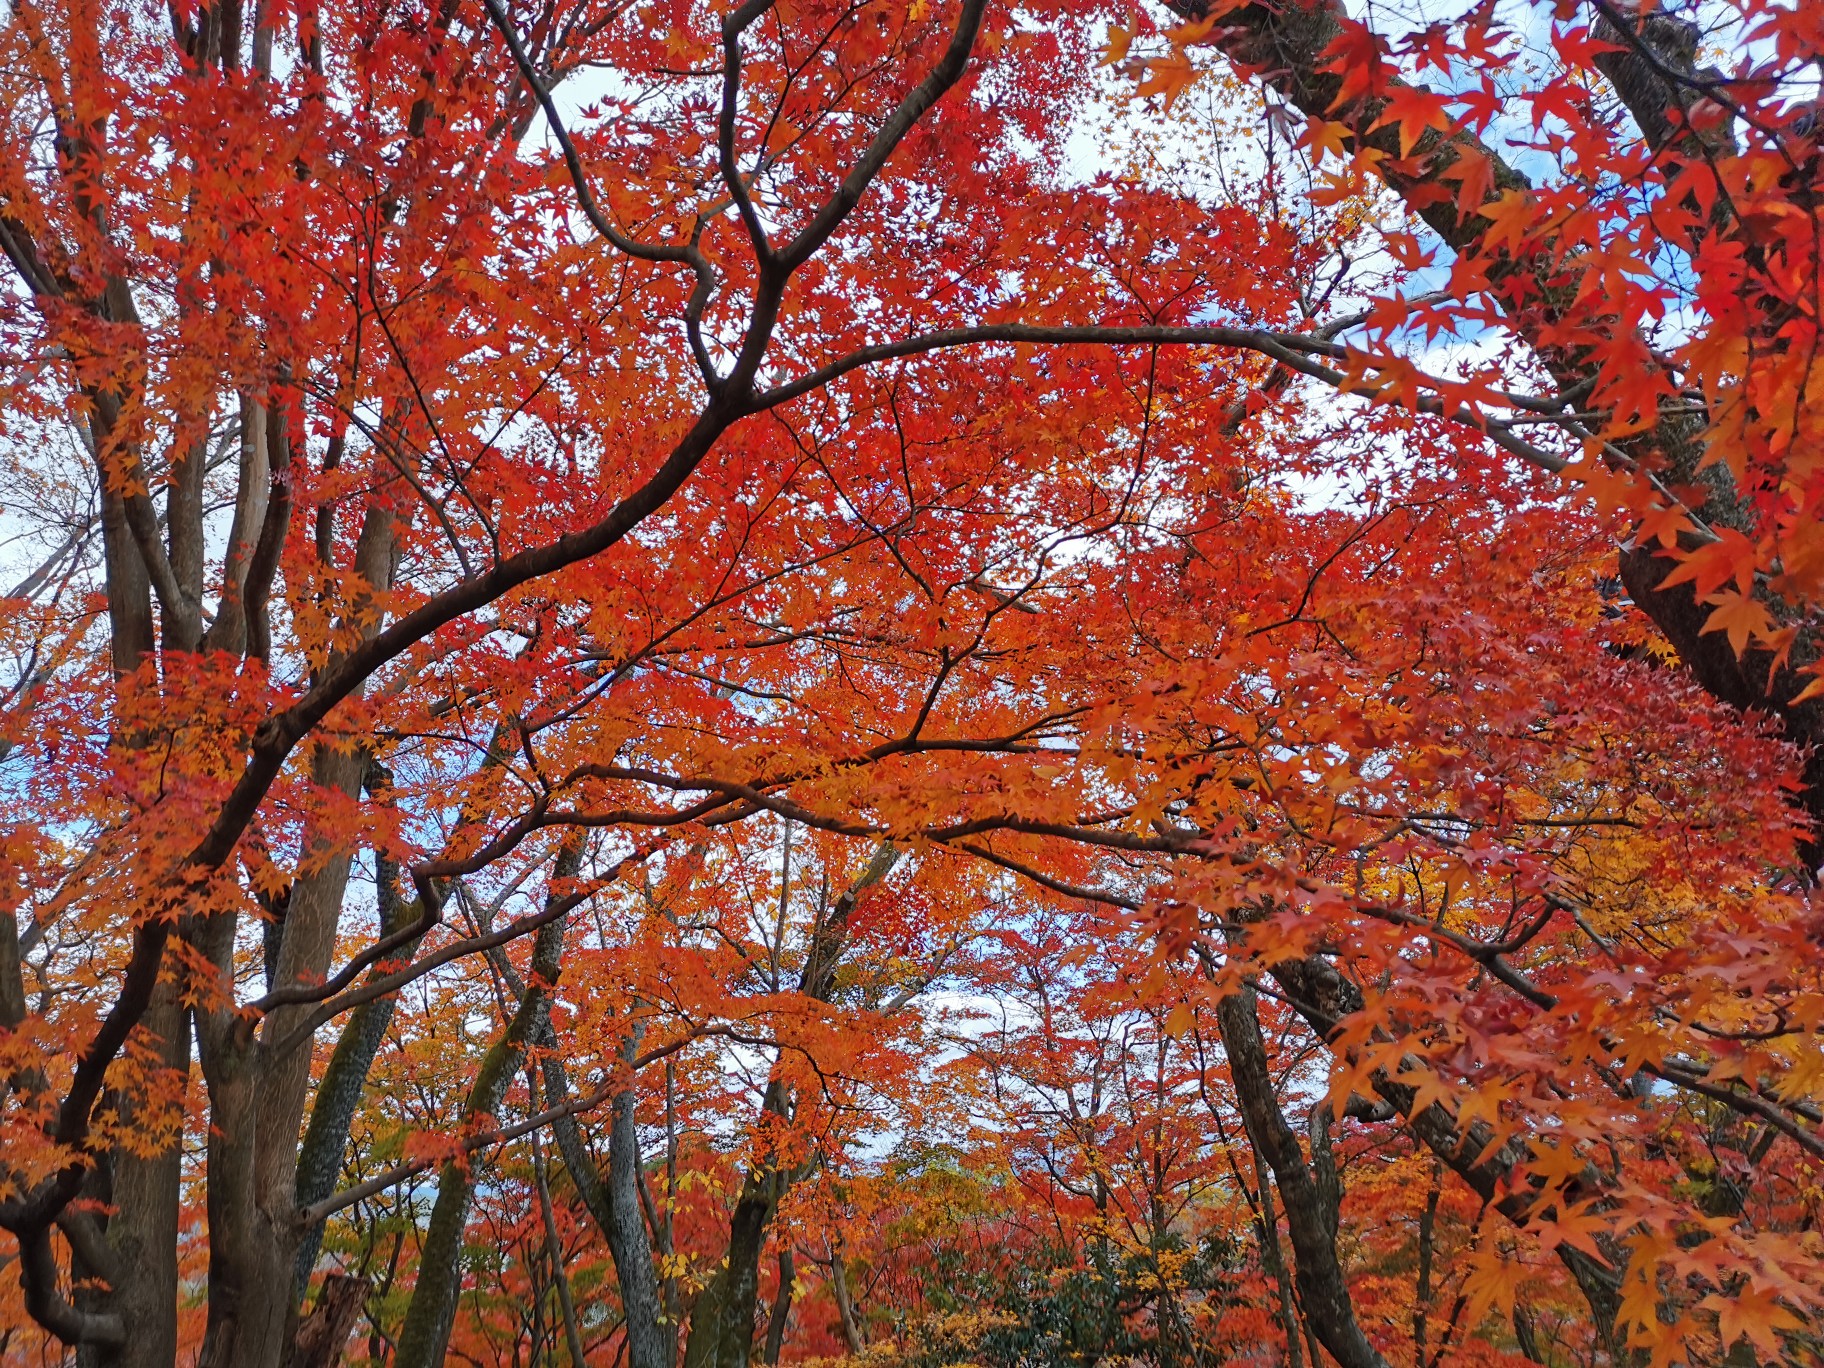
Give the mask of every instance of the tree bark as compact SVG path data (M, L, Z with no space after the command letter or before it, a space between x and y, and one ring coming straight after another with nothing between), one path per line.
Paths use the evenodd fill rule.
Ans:
M1254 1152L1259 1205L1260 1238L1263 1262L1275 1286L1281 1323L1286 1342L1286 1360L1289 1368L1304 1368L1300 1344L1298 1316L1279 1241L1271 1172L1264 1152L1257 1148Z
M1463 1129L1439 1102L1418 1110L1415 1091L1379 1070L1370 1078L1377 1095L1391 1105L1421 1142L1480 1197L1517 1226L1525 1226L1533 1215L1534 1193L1513 1183L1512 1174L1528 1153L1525 1140L1517 1137L1498 1147L1488 1126L1479 1122ZM1321 957L1276 962L1270 971L1292 1004L1321 1038L1329 1040L1339 1021L1364 1007L1359 989ZM1594 1329L1613 1365L1629 1365L1642 1361L1639 1352L1628 1348L1615 1327L1621 1301L1618 1269L1626 1266L1625 1254L1618 1250L1605 1251L1605 1262L1561 1242L1556 1251L1575 1279L1588 1304Z
M246 588L249 567L263 530L272 489L271 452L268 441L269 409L261 397L245 391L240 396L237 497L223 564L223 580L214 622L203 640L205 651L224 651L237 655L245 653L247 645Z
M791 1312L795 1289L795 1260L790 1246L780 1248L778 1255L778 1289L769 1314L763 1361L770 1368L778 1364Z
M610 1179L605 1183L573 1116L561 1118L552 1126L558 1150L584 1204L607 1242L620 1290L630 1368L671 1368L676 1356L675 1329L665 1320L648 1230L639 1215L639 1179L642 1166L635 1123L631 1081L627 1091L615 1095L610 1105ZM571 1093L563 1062L553 1052L542 1063L547 1095L553 1104L563 1103ZM555 1036L548 1028L539 1044L555 1048Z
M138 548L127 525L124 498L106 487L104 474L100 497L104 576L107 596L113 669L118 678L131 674L154 652L154 634L150 580Z
M1432 1280L1436 1217L1441 1195L1441 1166L1434 1163L1433 1179L1428 1189L1426 1204L1421 1215L1418 1230L1418 1258L1413 1317L1413 1333L1416 1363L1422 1368L1426 1362L1427 1322L1430 1303L1433 1295Z
M461 1249L474 1183L470 1164L448 1163L440 1170L435 1203L420 1255L418 1277L399 1336L394 1368L435 1368L442 1364L461 1289ZM557 982L567 918L557 917L536 932L527 990L507 1027L485 1057L465 1103L462 1121L473 1124L497 1111L514 1074L521 1068L528 1048L543 1030L551 988Z
M237 1011L227 1009L199 1018L199 1036L211 1110L208 1200L211 1243L207 1325L198 1368L280 1368L298 1316L296 1269L305 1232L296 1224L299 1139L310 1091L311 1040L288 1041L315 1004L277 1006L261 1020L258 1035ZM353 856L343 833L317 828L307 838L306 870L292 884L275 963L274 987L319 982L329 970ZM376 501L367 507L352 566L373 594L386 591L396 570L395 514ZM312 780L320 788L352 798L357 792L370 762L365 754L322 744L312 759ZM232 917L220 917L205 928L205 951L225 978L230 972L235 928ZM369 597L363 594L350 608L358 621ZM369 614L364 633L378 631L378 615Z
M693 1305L683 1368L748 1368L755 1329L759 1265L771 1216L795 1176L763 1156L749 1167L731 1217L726 1257L710 1282L700 1291ZM813 927L798 990L812 1000L827 1003L833 994L852 912L864 893L891 873L901 854L890 842L881 842L863 870ZM790 1110L789 1091L775 1070L762 1100L761 1119L786 1117Z
M288 1368L339 1368L346 1345L373 1285L366 1279L333 1272L325 1278L315 1305L298 1327Z
M1366 97L1338 108L1342 77L1325 59L1346 14L1341 0L1292 4L1254 3L1226 12L1212 37L1229 57L1307 116L1345 123L1355 144L1383 154L1374 164L1385 182L1455 252L1478 249L1489 221L1472 211L1460 214L1444 178L1465 154L1486 159L1493 172L1489 198L1530 183L1491 148L1466 130L1445 137L1430 132L1403 158L1396 120L1375 126L1385 101ZM1675 648L1682 665L1710 695L1737 709L1761 708L1782 719L1789 739L1812 749L1794 805L1824 825L1824 698L1791 704L1809 679L1799 671L1821 656L1816 633L1803 629L1782 668L1773 671L1773 655L1757 646L1739 660L1723 634L1702 631L1710 615L1690 584L1661 589L1673 566L1650 547L1630 544L1620 550L1620 573L1633 601ZM1653 148L1677 151L1681 131L1667 110L1689 108L1703 93L1665 75L1692 72L1698 35L1691 24L1668 15L1634 15L1635 5L1610 6L1633 25L1631 37L1603 15L1594 33L1623 49L1594 59ZM1549 342L1553 300L1575 293L1561 276L1576 264L1541 252L1527 257L1498 256L1487 271L1493 291L1517 336L1532 346L1563 393L1600 379L1596 361ZM1667 410L1652 429L1617 442L1624 454L1650 463L1663 456L1669 482L1703 487L1703 516L1708 523L1758 536L1756 516L1723 463L1705 463L1705 416ZM1824 833L1796 852L1798 863L1814 872L1824 853ZM1756 589L1778 622L1796 620L1790 609L1762 585ZM1202 18L1209 0L1171 0L1180 13Z
M112 1306L133 1330L121 1348L98 1359L114 1368L170 1368L178 1354L178 1263L182 1146L175 1138L164 1151L145 1157L123 1148L114 1154L111 1161L113 1212L107 1223L107 1237L119 1275ZM191 1015L170 984L162 984L144 1023L149 1034L163 1041L164 1064L188 1078L190 1064Z
M629 1368L670 1368L676 1349L662 1321L662 1309L648 1230L641 1212L639 1185L643 1166L638 1139L633 1064L643 1032L643 1022L633 1022L623 1046L623 1061L627 1067L626 1087L614 1096L611 1106L611 1121L606 1235L622 1294Z
M1336 1254L1340 1196L1325 1125L1319 1120L1313 1127L1313 1162L1308 1166L1295 1135L1280 1110L1269 1068L1252 989L1225 996L1217 1007L1220 1032L1250 1143L1272 1168L1286 1210L1295 1259L1295 1279L1307 1322L1342 1368L1388 1368L1385 1359L1371 1346L1357 1323L1344 1274Z
M295 1185L297 1206L309 1208L334 1192L352 1124L371 1068L395 1009L395 995L389 994L356 1007L346 1022L317 1088L305 1136L299 1150ZM381 936L388 935L419 919L420 907L399 897L397 866L376 851L376 888ZM320 1221L309 1226L302 1235L296 1260L297 1296L301 1302L319 1251L325 1223ZM390 972L396 965L383 961L370 971L374 977ZM415 950L416 942L400 950L400 959L408 962ZM372 770L368 785L375 786Z
M564 1263L564 1253L550 1192L545 1154L538 1136L535 1131L531 1138L536 1186L548 1257L551 1263L553 1281L557 1293L565 1338L572 1368L584 1368L585 1355L571 1287ZM529 1074L528 1084L536 1080Z
M845 1341L852 1355L860 1355L865 1347L856 1316L847 1280L845 1242L838 1237L831 1252L831 1287Z
M277 1368L283 1357L296 1312L295 1275L302 1233L296 1226L298 1137L309 1089L309 1041L291 1045L282 1055L272 1052L313 1004L277 1008L266 1016L259 1037L240 1014L230 1008L205 1016L199 1031L211 1105L208 1200L211 1241L208 1320L199 1368ZM278 952L275 987L318 979L328 970L352 857L335 836L321 831L313 836L317 866L294 882ZM313 762L313 779L319 786L353 796L367 765L365 756L323 748ZM225 918L211 931L215 944L212 956L225 974L232 951L233 925Z

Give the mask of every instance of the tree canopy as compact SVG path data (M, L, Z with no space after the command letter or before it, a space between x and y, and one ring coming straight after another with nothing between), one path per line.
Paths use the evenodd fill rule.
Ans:
M327 1368L334 1363L848 1368L1797 1364L1824 1358L1824 395L1819 352L1824 8L1801 0L1491 0L1406 11L1334 0L256 0L4 0L0 28L0 1246L0 1360L136 1368Z

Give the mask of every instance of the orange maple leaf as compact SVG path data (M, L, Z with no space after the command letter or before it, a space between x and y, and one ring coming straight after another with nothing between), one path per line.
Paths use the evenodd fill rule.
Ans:
M1378 128L1397 124L1402 158L1411 154L1412 148L1427 129L1448 130L1451 124L1444 99L1420 87L1400 83L1391 89L1380 116L1372 127Z
M1716 1312L1719 1337L1726 1349L1745 1337L1758 1351L1778 1356L1781 1348L1778 1331L1802 1328L1803 1323L1769 1292L1750 1285L1731 1295L1712 1293L1699 1304Z
M1169 109L1183 92L1198 79L1199 72L1182 52L1175 51L1164 57L1150 60L1146 63L1146 75L1139 85L1136 93L1142 96L1158 93L1163 95L1165 106Z
M1766 609L1753 598L1733 590L1724 590L1703 600L1714 608L1701 631L1702 635L1717 631L1726 631L1731 648L1738 657L1744 654L1751 637L1767 637L1773 633L1773 623Z

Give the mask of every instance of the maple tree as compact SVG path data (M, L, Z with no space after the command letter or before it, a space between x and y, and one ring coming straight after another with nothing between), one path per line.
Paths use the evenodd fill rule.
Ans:
M1605 0L1388 18L1312 3L881 0L221 3L16 0L0 20L6 594L0 926L1 1356L81 1365L622 1362L633 1368L1240 1360L1298 1365L1809 1362L1822 1352L1824 588L1817 11L1758 0L1678 12Z

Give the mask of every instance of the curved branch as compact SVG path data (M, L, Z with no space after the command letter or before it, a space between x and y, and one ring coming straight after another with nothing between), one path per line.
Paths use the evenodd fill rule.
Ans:
M559 146L580 207L596 232L619 251L641 260L689 263L689 250L679 246L645 243L622 232L607 219L594 195L574 143L559 116L546 82L541 80L500 0L483 0L490 18L503 39L524 83L537 101Z
M496 1143L504 1143L537 1131L562 1119L594 1110L624 1089L624 1083L612 1080L592 1092L525 1118L511 1125L485 1130L464 1138L460 1149L466 1156ZM299 1225L307 1225L326 1220L328 1216L386 1190L443 1162L438 1156L399 1164L294 1214ZM686 1036L638 1055L630 1064L634 1071L674 1054L699 1039L732 1035L732 1028L704 1027Z
M954 348L996 342L1039 345L1095 345L1106 346L1180 344L1252 351L1272 358L1284 367L1343 391L1360 391L1363 383L1311 358L1318 356L1341 359L1351 355L1346 346L1307 335L1213 325L1138 325L1132 326L995 324L935 331L855 350L800 378L761 392L751 401L750 412L765 411L818 389L848 373L875 363ZM1426 395L1409 400L1416 410L1472 428L1502 450L1548 473L1561 474L1570 464L1565 458L1516 436L1509 428L1462 405L1453 405Z
M48 1229L40 1227L20 1234L20 1277L26 1309L31 1318L65 1344L72 1346L88 1345L117 1349L126 1343L126 1326L120 1314L81 1311L65 1300L58 1289L58 1268Z
M744 31L773 7L774 0L749 0L725 18L722 25L722 38L724 53L722 98L718 121L718 158L721 175L746 229L757 258L763 269L773 266L775 255L738 166L735 144L735 117L740 85L742 49L740 39Z
M965 0L943 58L894 110L831 198L777 258L779 266L788 273L809 259L848 216L882 168L919 119L961 78L980 30L987 0Z

